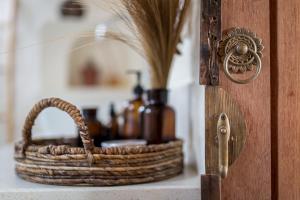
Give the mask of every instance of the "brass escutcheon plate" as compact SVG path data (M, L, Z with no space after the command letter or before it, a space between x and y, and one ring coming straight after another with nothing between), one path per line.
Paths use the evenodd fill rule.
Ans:
M256 34L247 29L243 28L233 28L223 32L222 39L219 43L218 51L218 55L220 59L220 62L223 62L226 56L232 51L233 52L228 61L228 68L231 73L237 73L235 74L244 73L247 71L252 71L255 65L258 65L257 60L253 54L256 53L261 60L262 56L262 51L263 49L262 40L256 36Z
M229 169L228 173L230 176L230 167L236 160L240 154L244 146L246 138L246 123L243 115L238 105L230 95L223 89L219 87L211 86L206 86L205 93L205 131L206 129L205 138L205 162L206 174L219 174L219 149L217 131L217 126L220 114L225 112L228 117L230 126L230 135L228 145L228 163Z

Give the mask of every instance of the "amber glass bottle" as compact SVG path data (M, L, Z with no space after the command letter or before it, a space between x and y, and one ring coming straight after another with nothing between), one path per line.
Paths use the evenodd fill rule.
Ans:
M124 122L122 130L120 133L120 137L123 139L138 139L142 137L141 132L139 118L139 109L144 105L143 96L144 91L143 88L140 83L141 79L141 73L138 71L134 73L138 74L137 75L137 80L138 82L134 89L134 99L130 100L128 104L124 110L123 116L124 118Z
M140 107L144 105L143 99L140 97L139 97L132 100L130 101L128 106L125 108L124 113L124 121L123 130L121 136L121 138L126 139L136 139L141 138L141 133L139 119L139 111Z
M107 124L108 132L108 139L111 140L118 139L119 129L118 117L117 116L115 111L114 104L111 104L110 107L110 121L108 125Z
M167 105L167 101L168 91L165 89L154 89L147 91L147 101L145 106L141 110L140 115L142 131L143 135L143 139L147 140L148 144L156 144L170 141L175 140L175 112L173 108Z
M95 108L89 108L87 109L83 109L83 116L88 128L89 136L90 134L91 139L93 139L95 147L96 146L100 146L103 138L102 136L103 130L103 126L100 121L97 120L97 109ZM80 139L79 145L82 146L82 143Z

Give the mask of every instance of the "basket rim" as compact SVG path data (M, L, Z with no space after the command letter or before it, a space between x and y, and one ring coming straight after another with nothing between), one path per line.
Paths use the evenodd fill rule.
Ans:
M155 144L136 146L131 146L109 147L97 147L95 146L91 153L93 154L116 155L138 154L162 151L171 148L182 147L183 143L183 139L178 139L165 143ZM37 152L43 154L49 154L59 156L57 155L62 155L69 154L67 155L85 154L85 148L83 147L72 146L68 144L57 144L59 145L53 144L29 144L24 152ZM22 153L23 141L15 142L15 154ZM56 140L60 142L61 138L55 138L51 139L42 139L32 140L33 143L39 143L46 142L50 140Z

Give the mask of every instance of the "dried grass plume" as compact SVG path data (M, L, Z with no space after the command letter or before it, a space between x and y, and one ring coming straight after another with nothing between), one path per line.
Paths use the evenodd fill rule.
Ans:
M149 64L150 68L152 88L166 88L170 70L174 56L178 51L177 46L180 41L180 37L184 24L186 20L191 0L119 0L114 3L112 8L120 17L126 26L132 34L131 36L118 32L111 32L107 33L107 37L115 39L125 43L131 47L144 57Z

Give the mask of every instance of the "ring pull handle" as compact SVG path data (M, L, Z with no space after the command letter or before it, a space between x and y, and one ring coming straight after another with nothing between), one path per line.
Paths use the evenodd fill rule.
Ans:
M69 116L73 119L79 130L79 132L87 157L88 161L90 165L93 163L93 155L92 153L94 149L94 145L88 133L88 129L80 112L74 105L58 98L46 98L36 103L27 116L24 125L22 133L23 141L23 154L24 156L26 148L32 143L32 135L31 131L35 121L39 114L45 109L49 107L55 107L69 114Z
M223 34L223 38L219 43L218 54L220 58L223 65L225 75L232 81L239 84L245 84L250 82L256 79L260 73L262 67L261 60L263 47L261 39L257 38L255 33L243 28L234 28L229 31L225 34ZM255 73L249 77L245 79L240 79L233 75L235 74L243 74L249 71L253 71L255 67Z
M225 113L221 113L218 120L217 125L217 135L218 141L219 157L218 161L219 165L219 173L222 178L223 178L227 177L229 162L229 153L228 146L230 135L230 127L229 120L226 114Z

